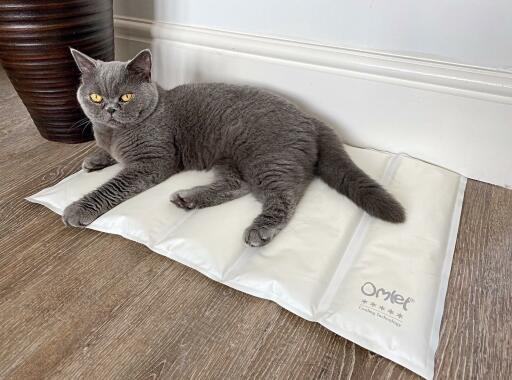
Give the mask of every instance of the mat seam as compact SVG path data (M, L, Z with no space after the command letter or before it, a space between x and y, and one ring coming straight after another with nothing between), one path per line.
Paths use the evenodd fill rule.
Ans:
M361 218L355 228L354 232L341 257L328 285L324 291L324 293L317 305L317 310L313 312L314 319L319 320L326 316L335 294L341 285L353 262L360 252L363 237L365 236L369 226L373 222L373 217L361 210ZM387 186L390 182L397 170L402 156L399 154L391 157L380 180L383 186Z

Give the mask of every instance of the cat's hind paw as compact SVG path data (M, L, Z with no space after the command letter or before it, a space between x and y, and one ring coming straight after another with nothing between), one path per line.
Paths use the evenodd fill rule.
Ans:
M244 235L244 241L247 246L254 247L260 247L268 244L279 231L277 228L262 226L256 226L252 225L245 230Z

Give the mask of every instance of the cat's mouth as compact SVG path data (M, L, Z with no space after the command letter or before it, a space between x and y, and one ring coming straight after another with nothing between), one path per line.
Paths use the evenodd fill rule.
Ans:
M110 116L103 116L103 115L100 117L90 117L90 119L93 123L95 125L99 128L103 125L106 126L113 128L117 128L124 124L115 119Z
M107 123L113 127L117 127L122 125L123 123L114 117L114 115L109 115L107 119Z

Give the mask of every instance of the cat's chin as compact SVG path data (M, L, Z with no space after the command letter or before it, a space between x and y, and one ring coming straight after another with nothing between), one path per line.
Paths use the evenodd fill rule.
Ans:
M107 127L115 129L121 128L125 123L118 121L114 119L106 119L108 120L102 119L91 119L92 122L95 127L99 127L99 128L103 127Z
M117 120L113 118L110 118L107 122L107 124L113 128L118 128L125 124L124 123Z
M113 118L108 118L110 119L102 120L93 120L93 121L95 124L104 125L115 129L123 127L126 123L115 119Z

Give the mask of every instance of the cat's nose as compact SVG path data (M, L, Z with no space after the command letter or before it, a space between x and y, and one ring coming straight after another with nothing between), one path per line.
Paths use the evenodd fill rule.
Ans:
M116 110L114 107L107 107L106 110L108 113L112 115Z

